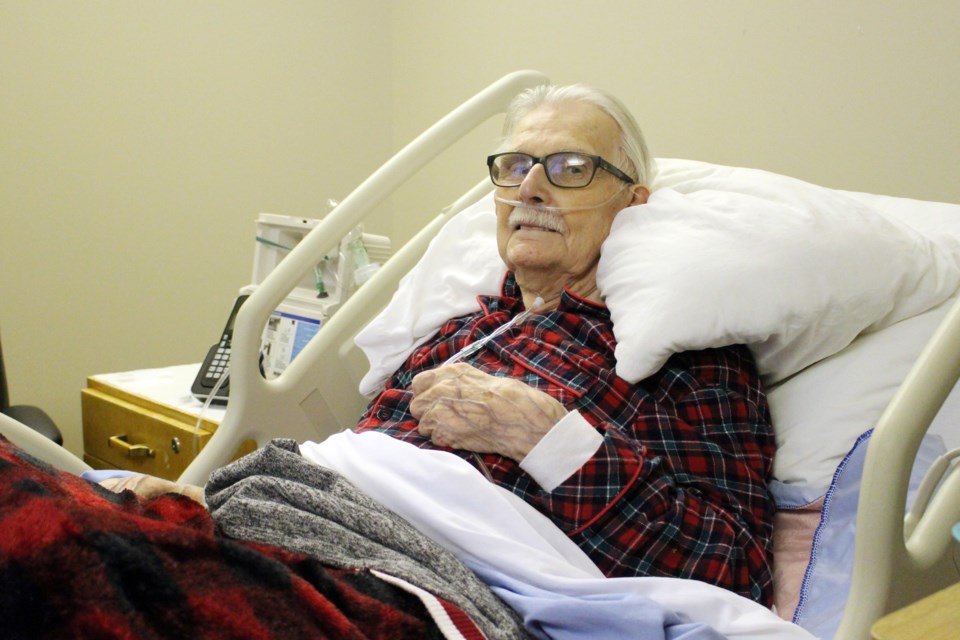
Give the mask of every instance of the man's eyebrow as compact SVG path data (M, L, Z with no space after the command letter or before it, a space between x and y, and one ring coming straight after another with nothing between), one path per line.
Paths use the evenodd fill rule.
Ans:
M524 153L536 157L543 157L558 153L568 153L568 152L585 154L586 155L599 155L595 151L586 149L577 145L571 146L564 146L539 154L528 151L524 148L522 146L514 149L508 149L504 152L513 153Z

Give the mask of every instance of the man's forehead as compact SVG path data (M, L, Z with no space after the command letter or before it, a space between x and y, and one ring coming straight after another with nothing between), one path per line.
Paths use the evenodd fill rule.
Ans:
M615 149L619 142L620 133L616 122L607 114L595 106L578 102L573 102L557 105L547 105L536 108L519 120L510 137L510 141L512 150L541 154L559 151L579 151L602 155Z

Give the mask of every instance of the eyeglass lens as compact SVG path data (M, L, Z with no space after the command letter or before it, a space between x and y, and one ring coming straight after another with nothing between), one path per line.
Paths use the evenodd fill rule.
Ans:
M542 162L550 182L558 187L585 187L591 182L596 171L593 159L588 155L572 152L562 152L549 155L541 159L523 153L508 153L495 158L491 167L493 181L500 186L518 186L536 163Z

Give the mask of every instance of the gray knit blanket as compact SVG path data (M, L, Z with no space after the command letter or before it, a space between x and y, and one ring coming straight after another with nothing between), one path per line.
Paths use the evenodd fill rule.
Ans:
M277 439L254 452L213 473L205 488L206 500L213 519L224 534L234 538L270 544L310 556L329 566L344 569L375 569L403 579L459 606L490 639L529 638L515 613L452 554L419 532L407 522L363 493L338 473L302 458L295 440Z

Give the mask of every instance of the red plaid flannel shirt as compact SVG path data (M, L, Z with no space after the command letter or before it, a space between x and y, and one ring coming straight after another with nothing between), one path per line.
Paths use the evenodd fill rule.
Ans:
M668 576L697 579L718 585L770 606L772 599L771 554L773 503L767 490L775 444L766 398L750 352L742 346L674 354L658 373L634 385L616 376L612 325L607 307L564 293L558 309L529 317L485 345L465 361L490 374L517 378L557 399L569 410L577 410L604 436L602 445L588 462L552 491L545 491L512 460L492 453L482 457L495 482L523 499L545 514L577 544L607 576ZM355 430L379 430L423 448L438 448L417 432L417 424L409 412L410 382L417 373L437 367L462 348L497 329L524 308L514 279L508 274L501 296L480 296L481 312L448 321L435 337L414 351L363 415ZM474 464L470 452L454 451Z

